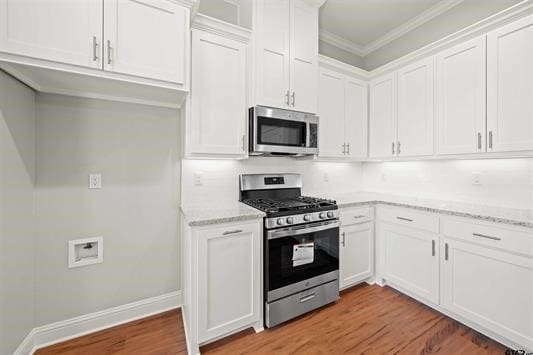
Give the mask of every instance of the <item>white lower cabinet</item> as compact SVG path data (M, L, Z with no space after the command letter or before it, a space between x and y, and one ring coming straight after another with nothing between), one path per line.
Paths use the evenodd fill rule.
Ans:
M184 251L185 269L184 282L184 310L188 341L190 352L196 353L200 345L249 327L261 328L262 319L262 272L261 268L262 262L262 224L260 220L245 222L220 224L204 227L194 227L185 232Z
M441 279L442 295L441 306L459 316L478 324L500 336L512 341L521 348L533 349L533 258L522 256L500 251L470 243L447 238L442 239L442 249L445 255L441 260Z
M340 229L340 280L339 284L341 289L351 286L373 276L374 252L374 231L373 222L366 222L366 223L344 226Z
M439 252L438 247L439 235L426 231L402 226L389 223L382 223L380 227L381 229L381 236L384 240L384 246L385 250L382 252L384 256L384 277L387 283L409 292L413 295L431 302L435 304L439 304Z

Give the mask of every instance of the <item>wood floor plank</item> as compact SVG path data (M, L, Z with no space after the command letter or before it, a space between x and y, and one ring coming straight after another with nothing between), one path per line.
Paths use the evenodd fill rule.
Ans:
M340 301L276 327L257 334L250 329L201 348L203 354L375 354L423 355L436 354L504 354L506 347L488 338L391 288L364 284L343 292ZM93 354L132 354L147 355L186 354L186 347L181 312L176 310L133 322L41 349L36 354L41 355L64 354L70 355Z

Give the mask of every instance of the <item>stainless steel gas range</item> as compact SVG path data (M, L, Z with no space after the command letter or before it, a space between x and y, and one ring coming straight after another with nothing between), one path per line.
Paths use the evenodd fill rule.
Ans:
M265 326L271 327L332 302L339 298L339 218L338 207L335 201L301 195L302 181L300 174L245 174L240 176L240 201L265 212L264 227L264 294Z

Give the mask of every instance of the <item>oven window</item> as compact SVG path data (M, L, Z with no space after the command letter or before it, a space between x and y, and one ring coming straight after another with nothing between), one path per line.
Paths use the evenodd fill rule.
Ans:
M290 146L306 146L306 123L302 122L271 118L263 117L258 117L257 126L257 140L258 144L267 145Z
M339 228L337 227L321 231L293 236L284 237L268 240L268 249L267 254L268 260L267 275L267 284L268 292L300 281L301 281L333 271L338 270L339 264Z

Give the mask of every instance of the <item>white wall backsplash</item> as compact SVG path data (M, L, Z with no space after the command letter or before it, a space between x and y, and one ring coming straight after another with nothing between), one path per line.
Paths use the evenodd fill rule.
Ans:
M216 203L238 200L239 194L238 175L244 173L301 173L303 177L303 194L309 194L327 192L349 192L361 190L362 167L361 163L319 162L308 160L297 160L292 158L264 157L253 157L247 160L238 161L226 160L182 160L182 205L189 205L205 204L206 200ZM195 185L194 173L202 173L202 186ZM323 181L325 172L328 176L328 182Z
M533 159L518 159L457 160L372 163L365 163L363 170L363 189L370 191L417 196L427 198L446 199L516 208L533 209ZM481 173L481 185L472 185L472 173Z

